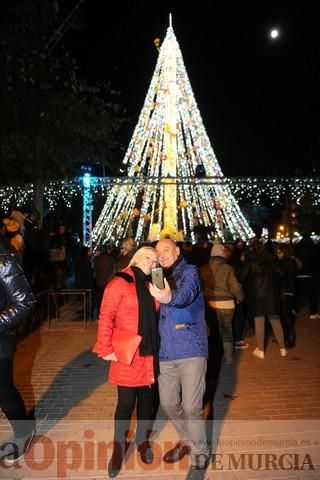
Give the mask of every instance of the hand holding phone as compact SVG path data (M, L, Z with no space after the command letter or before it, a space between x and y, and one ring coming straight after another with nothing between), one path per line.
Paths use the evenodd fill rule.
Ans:
M152 296L160 303L167 304L171 302L172 298L172 293L169 285L167 279L163 278L163 274L157 272L156 274L153 274L158 278L154 280L158 282L158 286L156 283L151 283L149 286L149 290ZM163 280L163 287L161 287L161 280ZM160 276L160 280L159 282L159 278Z
M160 289L164 289L165 286L164 283L163 269L160 267L156 267L158 268L152 268L151 271L152 284L154 285Z

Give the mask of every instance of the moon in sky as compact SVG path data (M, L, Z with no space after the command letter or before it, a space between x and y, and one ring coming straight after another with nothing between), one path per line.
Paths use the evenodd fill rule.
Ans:
M270 30L269 35L272 40L274 40L278 38L280 34L279 30L276 28Z

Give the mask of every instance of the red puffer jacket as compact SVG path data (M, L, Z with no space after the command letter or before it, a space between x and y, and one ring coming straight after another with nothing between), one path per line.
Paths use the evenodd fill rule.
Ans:
M136 334L138 333L138 303L133 273L130 267L122 271L130 276L132 280L116 276L110 281L105 290L101 306L98 327L97 341L92 351L97 353L100 358L113 352L111 341L113 326L120 329ZM155 383L152 355L141 357L138 349L134 357L132 362L129 366L116 362L111 362L108 379L110 383L121 386L134 387L149 385Z

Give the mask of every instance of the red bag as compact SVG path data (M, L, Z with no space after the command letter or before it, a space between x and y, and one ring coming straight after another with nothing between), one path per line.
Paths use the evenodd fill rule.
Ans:
M137 335L117 328L113 328L112 341L112 345L116 356L118 361L126 365L131 365L133 358L142 339L141 335Z

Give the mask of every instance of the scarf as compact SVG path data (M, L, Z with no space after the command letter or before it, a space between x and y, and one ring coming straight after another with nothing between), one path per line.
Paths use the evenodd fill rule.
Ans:
M164 269L164 273L165 277L167 280L171 289L172 290L176 290L176 283L174 278L173 273L177 265L182 261L184 257L181 255L179 255L179 256L175 262L171 265L171 267Z
M139 346L139 352L141 356L153 355L155 377L157 377L159 373L159 359L158 361L159 343L157 317L154 300L150 293L146 283L149 278L139 267L131 267L134 274L138 303L138 334L142 336L142 340Z

